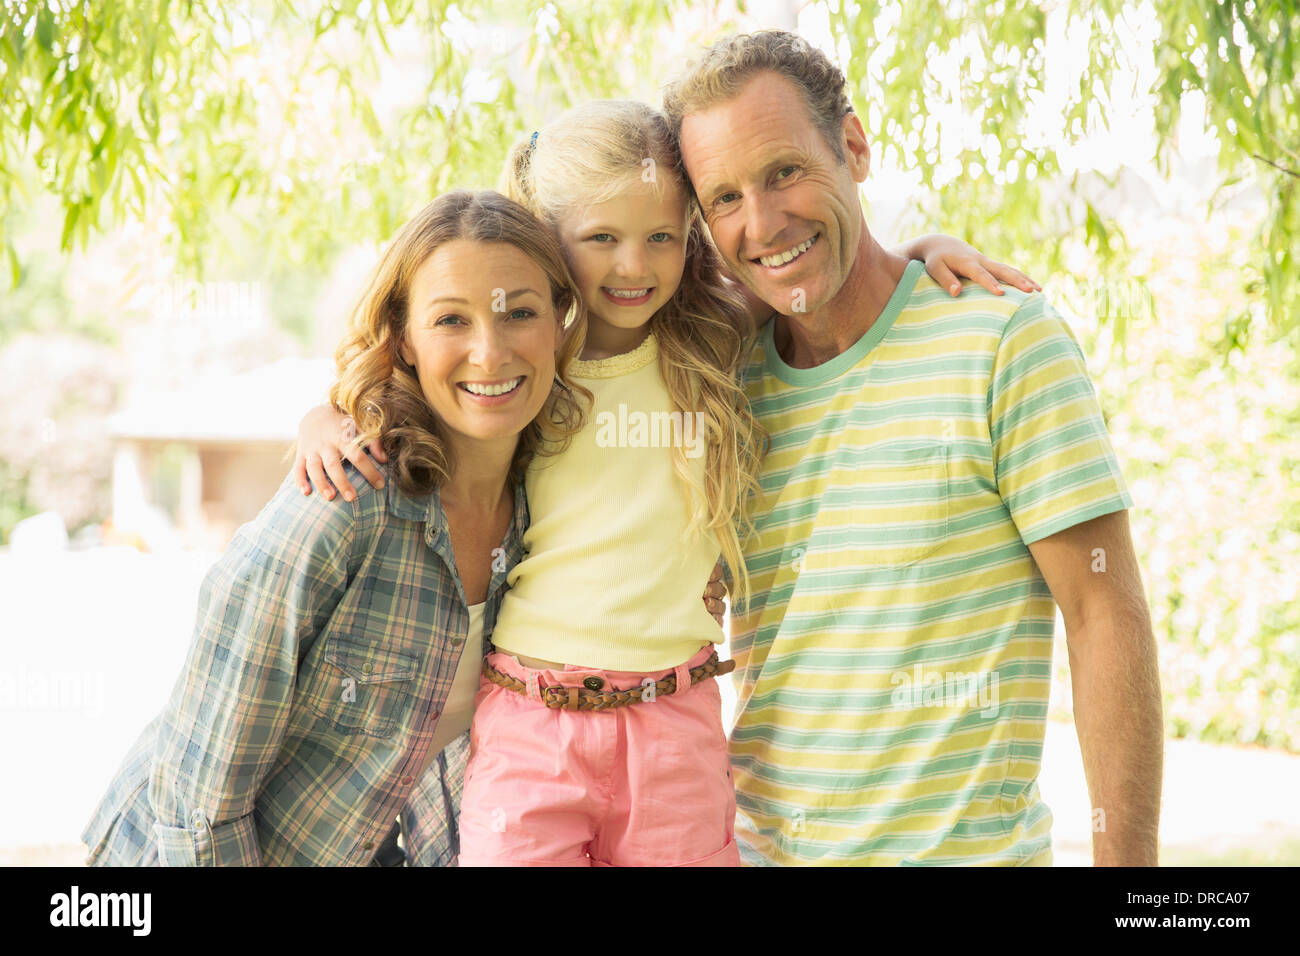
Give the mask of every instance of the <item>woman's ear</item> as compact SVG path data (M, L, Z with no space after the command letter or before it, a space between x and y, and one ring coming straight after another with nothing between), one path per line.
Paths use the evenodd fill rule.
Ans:
M397 350L400 357L406 364L414 368L415 364L407 339L405 329L397 340Z

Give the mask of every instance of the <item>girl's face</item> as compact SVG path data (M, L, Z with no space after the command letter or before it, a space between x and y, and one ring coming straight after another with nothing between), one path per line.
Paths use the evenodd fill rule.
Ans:
M679 183L666 182L659 197L651 186L633 179L628 188L609 201L571 210L558 223L559 234L574 277L588 308L587 347L612 354L632 349L644 339L651 316L675 294L683 274L687 233L686 198Z
M407 322L399 348L402 358L413 366L427 401L456 441L487 442L512 445L538 414L551 391L562 334L562 319L552 305L549 280L540 265L509 243L454 240L439 247L416 269L409 289Z

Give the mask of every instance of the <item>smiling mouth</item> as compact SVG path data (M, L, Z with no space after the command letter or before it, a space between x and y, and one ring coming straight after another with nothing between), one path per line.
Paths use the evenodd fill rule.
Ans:
M458 387L471 394L482 397L496 397L514 392L524 381L525 376L521 376L514 379L499 383L478 383L462 382L458 383Z
M751 260L767 268L777 268L795 260L800 257L813 246L819 237L817 233L812 237L784 252Z

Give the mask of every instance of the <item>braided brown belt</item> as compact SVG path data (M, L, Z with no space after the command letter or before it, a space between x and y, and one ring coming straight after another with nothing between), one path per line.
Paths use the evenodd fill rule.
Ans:
M582 687L553 686L541 688L543 702L550 709L597 710L614 708L641 702L650 685L641 685L628 689L616 691L597 691ZM689 670L692 686L700 681L731 672L735 667L735 660L720 662L715 650L707 661ZM504 688L527 696L527 684L495 669L484 659L482 671L488 680ZM677 688L676 674L672 674L654 683L655 696L672 694Z

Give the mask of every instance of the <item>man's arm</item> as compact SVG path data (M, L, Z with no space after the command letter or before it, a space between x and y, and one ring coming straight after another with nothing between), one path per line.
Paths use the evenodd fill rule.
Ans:
M1145 595L1130 533L1127 511L1119 511L1076 524L1028 546L1062 613L1066 628L1075 722L1094 813L1100 809L1093 835L1094 866L1155 866L1158 861L1158 832L1163 766L1163 714L1155 644Z

